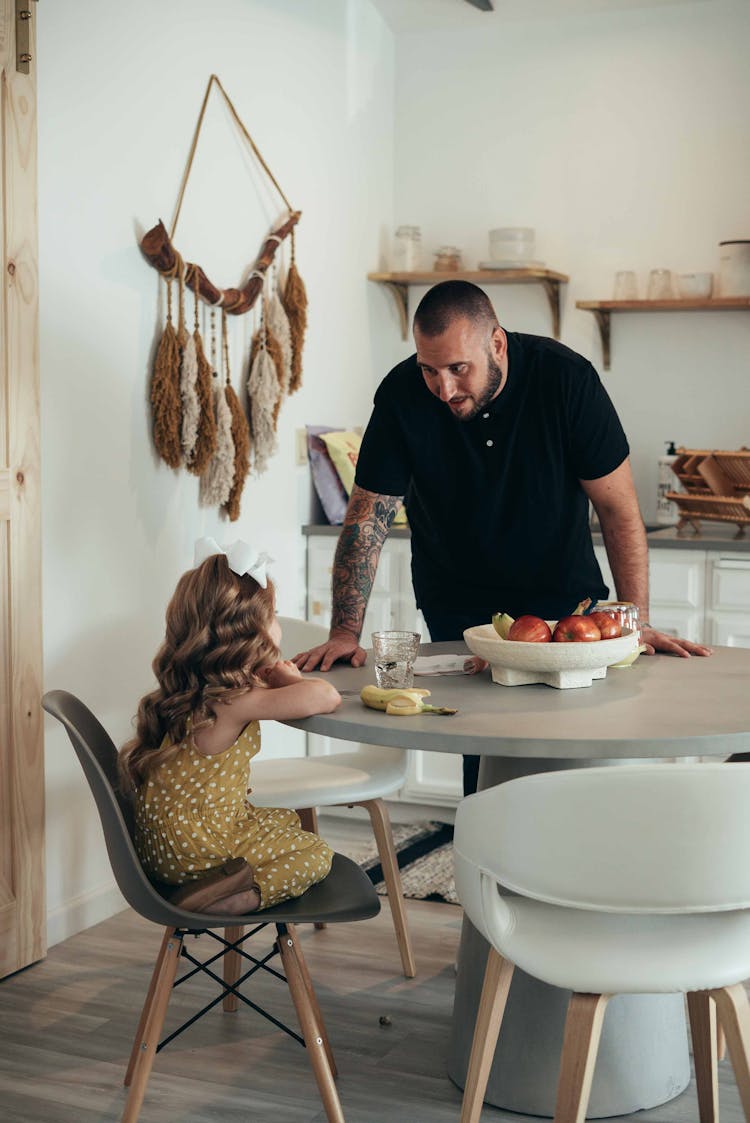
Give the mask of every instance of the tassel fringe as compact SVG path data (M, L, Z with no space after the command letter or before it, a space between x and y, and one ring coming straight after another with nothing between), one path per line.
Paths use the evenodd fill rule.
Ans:
M252 368L260 348L264 345L273 363L277 384L276 395L272 410L272 423L274 432L276 432L279 415L284 394L284 359L282 347L280 342L270 328L261 327L254 335L251 346L250 359L250 367ZM271 391L269 386L268 391L268 400L270 401Z
M217 434L216 449L200 479L200 503L204 506L222 506L228 501L234 481L234 467L235 453L232 437L232 416L225 392L225 387L216 377L213 392Z
M200 334L197 329L192 333L195 341L197 368L196 390L199 406L199 418L196 439L192 457L187 466L191 473L202 476L216 450L217 444L217 429L212 387L213 377L211 366L205 354Z
M156 353L151 388L151 398L154 444L159 455L171 468L179 468L182 459L181 448L180 360L179 346L173 323L168 319Z
M287 316L290 328L292 351L291 378L289 384L289 393L293 394L300 388L302 380L302 353L307 323L307 313L308 301L305 287L293 258L287 275L282 298L282 303Z
M254 473L259 476L266 469L268 460L276 450L277 445L273 419L275 406L278 399L278 380L275 363L266 347L259 346L251 367L248 383L251 429L254 448Z
M250 463L250 429L238 397L233 387L228 383L225 388L226 399L232 418L231 432L234 449L234 478L228 500L224 507L230 521L236 521L240 513L240 501Z

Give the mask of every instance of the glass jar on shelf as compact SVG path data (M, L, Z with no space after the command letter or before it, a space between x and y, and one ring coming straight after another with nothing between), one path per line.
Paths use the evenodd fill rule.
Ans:
M394 272L412 272L419 271L422 265L421 254L421 230L419 226L410 226L404 225L398 227L395 232L393 251L393 261L392 268Z
M449 272L462 270L462 265L461 250L456 246L443 245L437 250L435 256L434 270Z

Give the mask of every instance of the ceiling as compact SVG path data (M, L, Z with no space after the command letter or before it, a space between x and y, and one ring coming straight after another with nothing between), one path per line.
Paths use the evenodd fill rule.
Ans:
M497 28L503 20L519 21L524 19L553 18L589 13L602 13L669 6L694 2L694 0L493 0L495 12L480 11L464 0L372 0L389 26L395 33L471 28Z

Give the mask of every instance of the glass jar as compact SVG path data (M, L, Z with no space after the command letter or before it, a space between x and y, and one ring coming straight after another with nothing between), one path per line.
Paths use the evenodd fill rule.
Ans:
M395 233L393 253L393 272L409 272L418 271L421 267L421 230L419 226L399 226Z
M435 255L434 271L457 271L462 268L461 251L458 247L446 245L439 247Z

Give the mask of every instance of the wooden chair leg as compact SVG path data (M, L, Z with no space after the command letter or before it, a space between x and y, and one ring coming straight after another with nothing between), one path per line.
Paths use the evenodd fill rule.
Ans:
M296 809L300 818L302 829L311 833L319 834L318 828L317 810L315 807ZM315 922L314 928L320 930L325 929L326 923Z
M232 950L226 952L223 958L223 979L226 984L233 985L237 983L241 972L242 957L238 951ZM224 1012L236 1012L240 1002L236 994L225 994L222 1003ZM228 942L233 943L240 939L244 932L244 926L231 926L225 928L224 933Z
M158 978L154 988L153 999L138 1044L138 1055L132 1074L132 1081L122 1118L122 1123L136 1123L138 1118L164 1021L179 961L183 937L173 933L165 946Z
M721 1061L725 1059L727 1050L726 1041L726 1037L721 1022L717 1019L717 1060Z
M365 807L369 813L378 850L401 959L403 972L406 977L414 977L416 973L415 961L408 926L404 896L388 811L383 799L375 799L362 802L358 805Z
M566 1018L557 1094L554 1123L585 1123L587 1109L604 1015L609 996L605 995L574 993L571 997Z
M743 1109L746 1120L750 1123L750 1003L743 984L739 984L709 992L717 1005L718 1012L726 1037L729 1055L732 1063Z
M154 995L167 947L175 932L174 927L166 927L164 932L159 952L155 964L135 1035L128 1066L123 1083L126 1087L130 1085L134 1069L140 1055L140 1050L146 1021L150 1012Z
M344 1117L325 1047L324 1035L319 1026L300 968L292 937L285 935L278 938L278 944L288 985L297 1014L327 1119L331 1123L345 1123Z
M717 1068L717 1029L716 1006L707 991L687 993L688 1009L691 1031L694 1064L700 1123L718 1123L719 1111Z
M478 1123L482 1111L483 1101L514 969L514 965L491 947L489 953L475 1026L472 1046L463 1099L460 1123Z
M338 1075L338 1071L328 1037L325 1025L303 952L295 925L287 924L287 930L293 942L293 949L296 955L301 974L320 1030L329 1064L334 1078Z
M318 834L317 808L312 807L307 808L297 809L297 813L300 818L302 829L309 832Z

